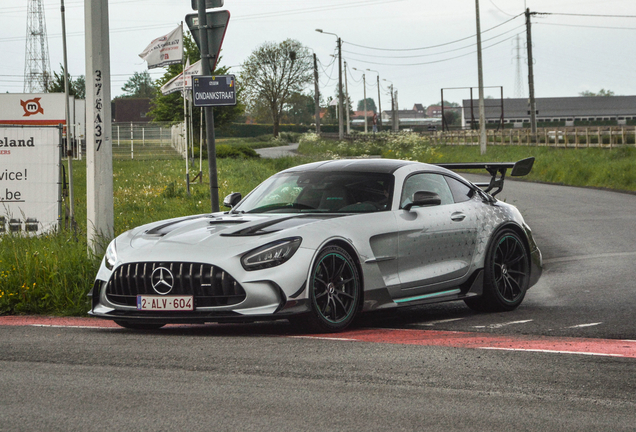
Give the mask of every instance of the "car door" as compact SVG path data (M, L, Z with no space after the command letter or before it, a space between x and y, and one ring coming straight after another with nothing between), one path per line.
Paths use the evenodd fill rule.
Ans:
M402 290L410 290L409 294L417 294L434 292L467 275L474 255L477 230L470 216L470 208L475 205L470 198L471 188L457 180L438 173L416 173L406 179L402 189L400 205L396 215L398 226L398 272ZM406 211L407 204L412 203L415 192L434 192L440 197L440 204L420 207L414 206Z

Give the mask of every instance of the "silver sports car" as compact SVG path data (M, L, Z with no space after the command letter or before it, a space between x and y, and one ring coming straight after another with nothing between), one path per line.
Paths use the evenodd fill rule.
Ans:
M527 225L516 207L493 198L502 188L507 169L512 176L527 175L535 159L531 158L515 163L429 165L417 162L385 159L338 160L313 163L288 169L267 179L244 198L236 192L225 198L226 212L176 218L148 224L123 233L109 244L91 292L93 316L110 319L124 327L142 329L158 328L168 323L240 322L268 319L290 319L317 333L345 330L359 314L403 306L459 300L478 311L508 311L516 308L541 275L542 256ZM450 170L484 168L492 175L489 183L474 184Z

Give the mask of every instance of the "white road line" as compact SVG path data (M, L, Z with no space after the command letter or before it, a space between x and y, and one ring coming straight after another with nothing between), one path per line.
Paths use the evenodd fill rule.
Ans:
M590 323L577 325L569 327L566 327L571 329L576 328L581 328L595 326L602 324L602 322L599 322L595 323Z
M545 353L568 354L574 354L594 356L617 357L624 357L623 355L619 354L596 353L588 352L563 351L559 350L533 349L510 348L492 347L479 347L479 349L490 350L518 351L533 352Z
M534 321L531 319L529 320L525 320L509 322L506 323L494 324L489 325L488 327L494 329L501 328L509 325L522 324L523 324Z
M465 318L452 318L454 319L449 319L433 321L425 323L418 323L414 325L423 326L433 326L437 324L440 324L462 320Z

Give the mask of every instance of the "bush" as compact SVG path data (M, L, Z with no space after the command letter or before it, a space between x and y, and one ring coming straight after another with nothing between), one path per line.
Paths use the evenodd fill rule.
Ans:
M221 145L216 146L216 154L217 158L224 158L245 159L258 158L261 156L254 150L246 146L234 146L223 144L219 144Z

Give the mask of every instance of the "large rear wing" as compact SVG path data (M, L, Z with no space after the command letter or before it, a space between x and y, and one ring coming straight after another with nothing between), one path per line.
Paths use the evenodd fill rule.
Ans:
M496 188L491 194L493 197L502 191L505 177L507 170L512 169L510 176L524 176L530 173L536 158L530 157L516 162L498 163L448 163L436 164L438 166L452 170L461 170L486 169L491 176L491 180L487 183L474 183L480 187L485 188L485 192L489 192Z

